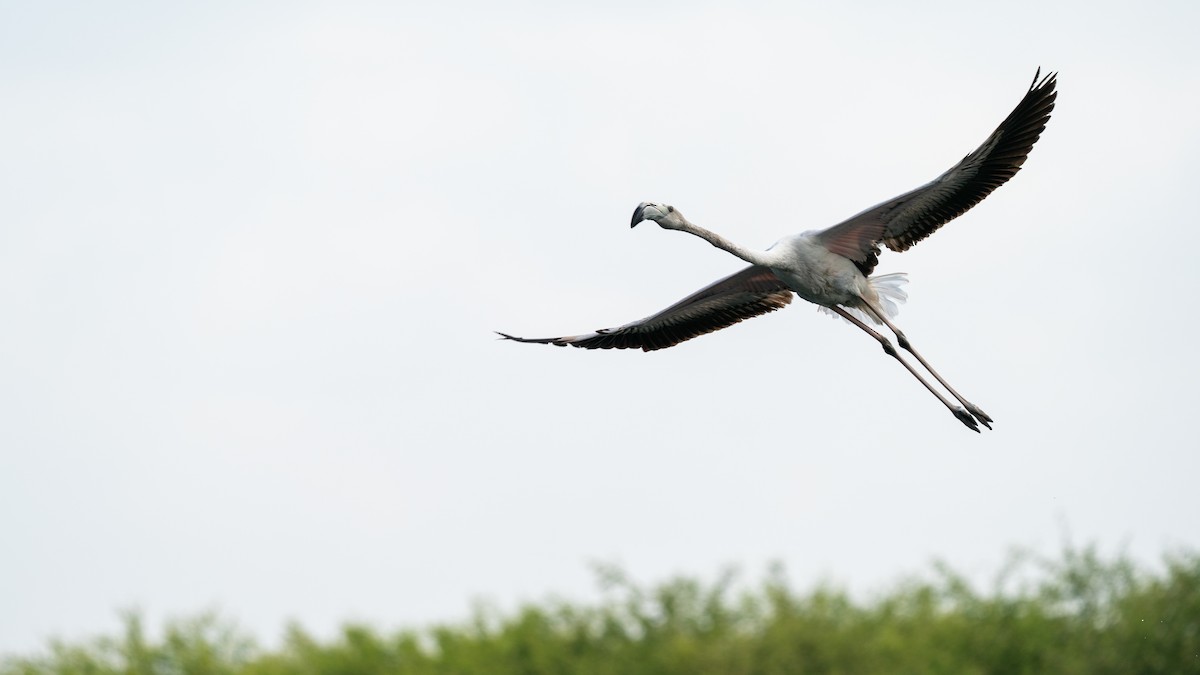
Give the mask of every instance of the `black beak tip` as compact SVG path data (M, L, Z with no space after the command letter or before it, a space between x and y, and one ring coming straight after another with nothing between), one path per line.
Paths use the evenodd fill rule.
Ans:
M643 203L638 205L633 214L631 222L631 228L636 227L637 224L644 220L643 214L645 206L645 203Z

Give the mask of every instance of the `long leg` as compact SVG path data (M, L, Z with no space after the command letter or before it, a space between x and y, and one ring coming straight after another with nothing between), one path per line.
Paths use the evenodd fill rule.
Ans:
M831 306L830 309L860 328L880 343L884 351L902 364L921 384L950 410L954 416L970 429L980 432L975 418L963 407L954 405L921 376L919 372L899 354L888 339L839 306Z
M868 307L874 315L878 318L896 335L899 346L913 355L930 374L981 423L990 430L993 419L981 409L965 399L939 375L921 355L913 348L903 332L890 321L884 313L872 305L868 303Z

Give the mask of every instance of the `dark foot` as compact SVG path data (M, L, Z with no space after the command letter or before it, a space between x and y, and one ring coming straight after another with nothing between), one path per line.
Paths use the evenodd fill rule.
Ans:
M986 413L976 406L970 403L965 403L966 408L969 413L988 429L991 430L992 428L990 423L993 421Z
M962 407L955 407L953 411L954 416L962 422L969 428L979 433L981 433L976 422L976 419Z

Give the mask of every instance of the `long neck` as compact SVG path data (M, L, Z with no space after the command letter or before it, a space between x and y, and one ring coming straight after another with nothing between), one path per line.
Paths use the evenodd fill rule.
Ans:
M747 249L736 244L715 233L685 220L676 229L695 235L707 241L715 247L726 251L752 264L767 266L771 266L772 260L769 252Z

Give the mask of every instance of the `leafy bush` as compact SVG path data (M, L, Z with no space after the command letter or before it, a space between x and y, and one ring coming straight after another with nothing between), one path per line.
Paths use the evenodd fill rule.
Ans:
M1103 561L1094 548L1066 549L1057 561L1017 555L989 592L981 592L945 565L935 565L932 575L907 581L871 601L858 601L842 590L824 585L803 593L791 589L781 569L775 568L757 588L739 589L731 572L708 584L680 577L647 589L637 586L618 568L597 569L606 600L590 607L555 601L523 607L509 615L481 608L466 623L384 634L366 626L348 625L330 642L322 643L294 625L278 651L260 650L228 621L211 614L167 624L161 641L148 641L139 615L126 614L124 635L73 645L53 641L44 655L4 659L0 675L560 675L719 674L732 675L896 673L964 675L1042 673L1073 674L1200 673L1200 555L1169 555L1158 573L1140 569L1124 557Z

